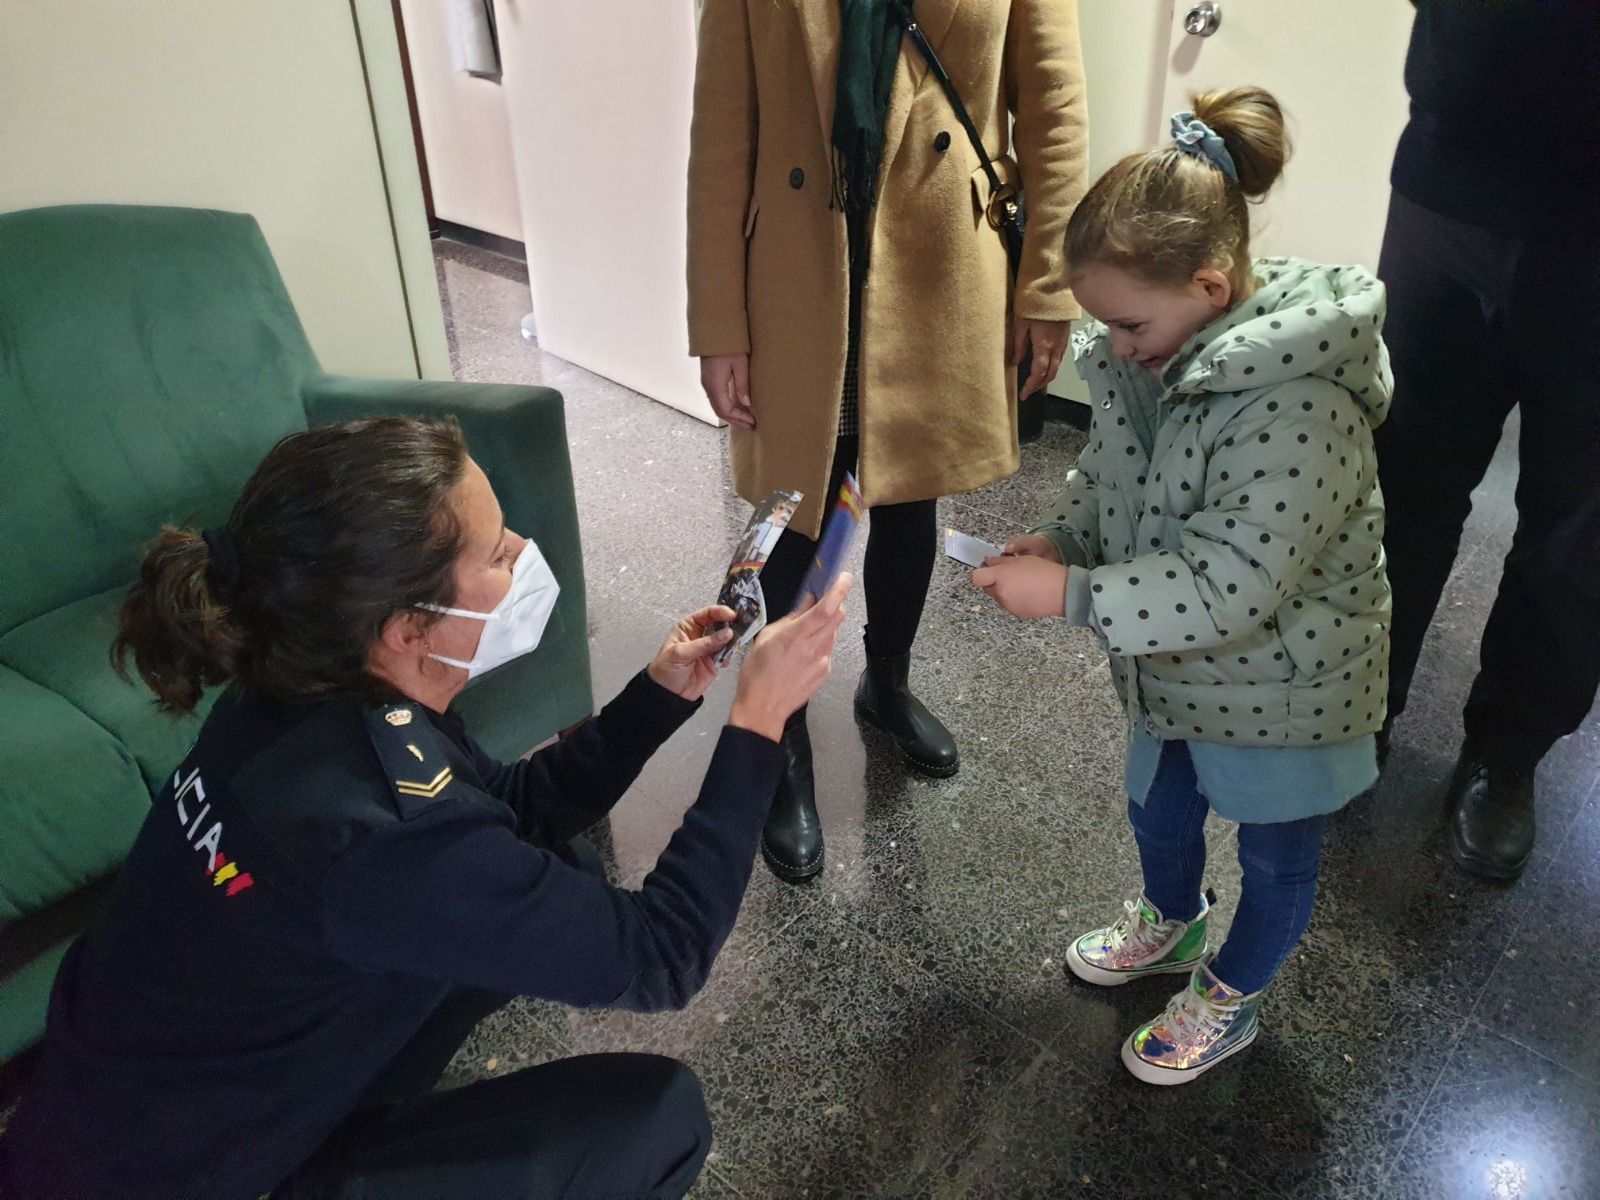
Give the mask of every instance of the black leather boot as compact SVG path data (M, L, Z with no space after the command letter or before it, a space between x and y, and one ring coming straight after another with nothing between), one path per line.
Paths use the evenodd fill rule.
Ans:
M802 709L786 722L781 744L785 753L785 766L764 828L761 845L764 860L775 875L786 882L797 883L811 878L822 870L825 850L822 829L816 809L812 751L806 720L806 710Z
M1509 765L1489 760L1482 751L1470 745L1463 749L1450 794L1451 819L1450 854L1459 867L1473 874L1497 880L1512 880L1520 875L1530 858L1535 842L1534 766Z
M873 654L869 635L867 642L867 664L860 678L855 697L855 710L860 720L888 734L894 741L904 762L916 772L934 778L949 778L959 770L959 752L953 737L941 721L909 690L908 679L911 656L909 652L890 658Z
M1038 440L1044 432L1046 393L1041 391L1019 401L1018 410L1018 444L1028 444Z

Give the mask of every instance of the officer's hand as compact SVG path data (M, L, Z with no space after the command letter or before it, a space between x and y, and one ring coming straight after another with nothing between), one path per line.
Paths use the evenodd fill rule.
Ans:
M698 701L717 678L719 670L714 658L735 636L732 629L716 627L736 619L735 611L725 606L717 605L702 609L678 622L647 671L652 680L662 687L687 700Z
M781 738L785 721L812 698L829 676L836 637L844 618L843 600L854 582L848 574L842 574L822 600L802 611L768 625L756 640L742 667L738 688L728 723L776 741Z

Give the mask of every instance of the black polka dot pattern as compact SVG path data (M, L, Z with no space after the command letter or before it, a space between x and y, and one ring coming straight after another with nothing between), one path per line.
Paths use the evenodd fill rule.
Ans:
M1140 700L1162 728L1207 742L1307 746L1362 736L1382 721L1389 601L1381 551L1382 514L1370 425L1387 407L1390 382L1379 344L1381 288L1359 267L1334 271L1291 260L1259 260L1281 276L1273 290L1190 339L1160 378L1115 359L1098 325L1074 334L1075 356L1096 400L1113 400L1110 411L1095 407L1088 446L1044 523L1067 560L1093 569L1090 592L1094 627L1123 670L1136 672Z

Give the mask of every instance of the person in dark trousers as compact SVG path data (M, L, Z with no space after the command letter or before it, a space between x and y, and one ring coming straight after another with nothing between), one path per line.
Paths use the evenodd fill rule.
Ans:
M1587 0L1420 0L1405 70L1412 111L1393 162L1391 203L1379 271L1390 295L1386 336L1396 383L1394 409L1376 435L1389 519L1386 542L1394 599L1390 723L1404 710L1426 633L1453 567L1472 492L1486 472L1512 407L1520 408L1518 525L1481 644L1481 667L1465 710L1466 740L1450 792L1452 858L1467 871L1493 878L1514 879L1527 864L1535 843L1534 768L1554 743L1582 723L1600 688L1600 7Z
M474 1024L515 994L644 1011L682 1007L702 984L736 917L781 761L782 724L826 679L848 579L803 615L774 623L752 649L698 800L637 892L610 886L580 832L603 818L712 684L730 610L709 607L678 623L659 655L594 719L551 748L508 766L481 751L450 706L469 679L537 646L558 587L536 545L506 529L493 491L453 423L388 418L296 433L272 450L245 487L226 525L198 533L168 526L157 538L123 607L117 646L169 711L193 711L205 685L229 683L140 831L105 918L68 951L54 988L38 1073L0 1147L0 1192L30 1197L681 1197L696 1180L712 1135L699 1085L687 1066L655 1055L610 1053L559 1060L448 1091L432 1090Z

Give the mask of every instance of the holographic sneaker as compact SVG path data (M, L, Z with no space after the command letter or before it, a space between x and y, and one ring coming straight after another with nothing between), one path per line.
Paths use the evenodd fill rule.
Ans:
M1104 986L1117 986L1148 975L1189 972L1204 959L1207 948L1208 912L1216 897L1209 888L1202 898L1200 913L1191 921L1166 920L1142 895L1136 900L1124 901L1125 914L1111 925L1088 932L1076 940L1066 951L1067 966L1076 976L1088 982Z
M1189 1082L1230 1056L1248 1047L1259 1031L1258 1012L1261 992L1244 996L1216 978L1205 963L1196 967L1190 984L1176 995L1161 1016L1133 1031L1120 1051L1123 1063L1139 1080L1156 1085L1174 1085Z

